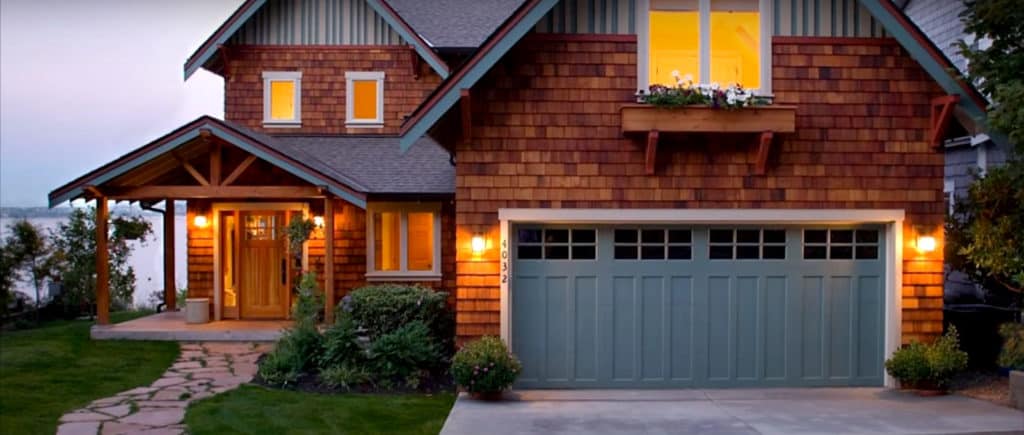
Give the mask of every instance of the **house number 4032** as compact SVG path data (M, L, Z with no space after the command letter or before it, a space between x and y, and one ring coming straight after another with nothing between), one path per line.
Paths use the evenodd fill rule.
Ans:
M507 240L503 240L501 244L501 250L500 254L501 258L501 283L505 285L508 281L508 245Z

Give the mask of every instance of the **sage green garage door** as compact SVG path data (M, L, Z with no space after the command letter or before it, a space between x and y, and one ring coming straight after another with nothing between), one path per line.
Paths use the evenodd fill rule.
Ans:
M510 285L512 348L524 365L518 388L635 388L813 386L877 386L883 383L884 244L882 228L875 226L814 227L740 226L517 225L512 229L513 259L512 281Z

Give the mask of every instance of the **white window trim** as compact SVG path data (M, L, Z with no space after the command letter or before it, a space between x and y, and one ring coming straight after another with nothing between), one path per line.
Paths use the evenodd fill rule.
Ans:
M368 281L440 281L442 277L441 272L441 203L416 203L385 202L367 204L366 215L366 277ZM434 230L432 271L410 271L407 266L408 224L407 214L411 212L432 212L434 216L433 226ZM377 212L400 212L399 244L400 266L398 271L374 271L375 265L375 231L373 214Z
M711 224L837 224L870 223L885 224L885 244L879 246L880 252L884 249L886 262L885 275L884 342L883 362L900 346L902 337L902 284L904 239L902 230L906 212L901 209L626 209L517 209L499 208L498 215L500 230L500 336L514 352L515 348L511 333L512 316L509 289L510 277L514 276L509 246L511 239L510 229L514 223L589 223L665 224L670 223ZM896 380L886 373L884 377L884 386L891 388L896 388Z
M761 87L753 90L756 94L766 96L772 95L772 58L773 12L771 0L759 0L760 34L760 56L761 66L760 77ZM650 42L649 31L649 12L651 0L638 0L635 5L636 9L638 46L637 67L637 90L647 91L649 87L649 46ZM698 0L700 16L699 61L699 77L706 79L710 77L710 30L709 25L711 0Z
M384 84L385 72L350 71L345 73L346 85L346 126L357 128L378 128L383 127ZM375 80L377 84L377 92L376 119L356 119L354 116L354 81L367 81L369 80Z
M264 127L276 127L293 128L301 126L301 85L302 71L265 71L262 73L263 83L263 123ZM294 119L288 120L282 120L272 119L271 114L271 81L293 81L295 90L294 100L295 115Z

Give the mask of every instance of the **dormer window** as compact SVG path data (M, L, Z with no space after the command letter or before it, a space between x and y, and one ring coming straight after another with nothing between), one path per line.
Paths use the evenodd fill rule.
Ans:
M385 76L384 72L361 72L346 72L346 126L351 127L359 127L378 128L383 126L383 85Z
M280 72L263 72L262 78L264 83L263 92L264 109L263 124L268 127L297 127L301 125L301 79L302 73L298 71L282 71Z
M768 0L649 0L646 23L648 30L640 32L640 58L638 64L639 90L654 84L675 86L680 79L698 84L718 83L722 87L738 84L748 89L756 89L761 94L770 94L770 17Z

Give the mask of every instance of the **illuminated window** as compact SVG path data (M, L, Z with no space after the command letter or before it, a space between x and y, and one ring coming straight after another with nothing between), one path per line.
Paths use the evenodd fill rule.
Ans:
M650 0L646 48L646 53L641 52L641 58L646 55L646 84L641 84L643 89L652 84L675 85L679 78L689 78L695 83L717 83L723 87L738 84L749 89L758 89L767 94L768 49L767 38L763 33L761 5L766 0Z
M379 127L383 126L383 94L384 72L346 72L346 124L350 126Z
M398 279L423 280L440 279L440 205L434 204L375 203L368 206L367 240L372 240L372 244L367 248L368 268L367 278L371 280L393 280Z
M268 126L296 126L301 123L301 72L294 71L290 72L263 72L264 90L264 124Z

